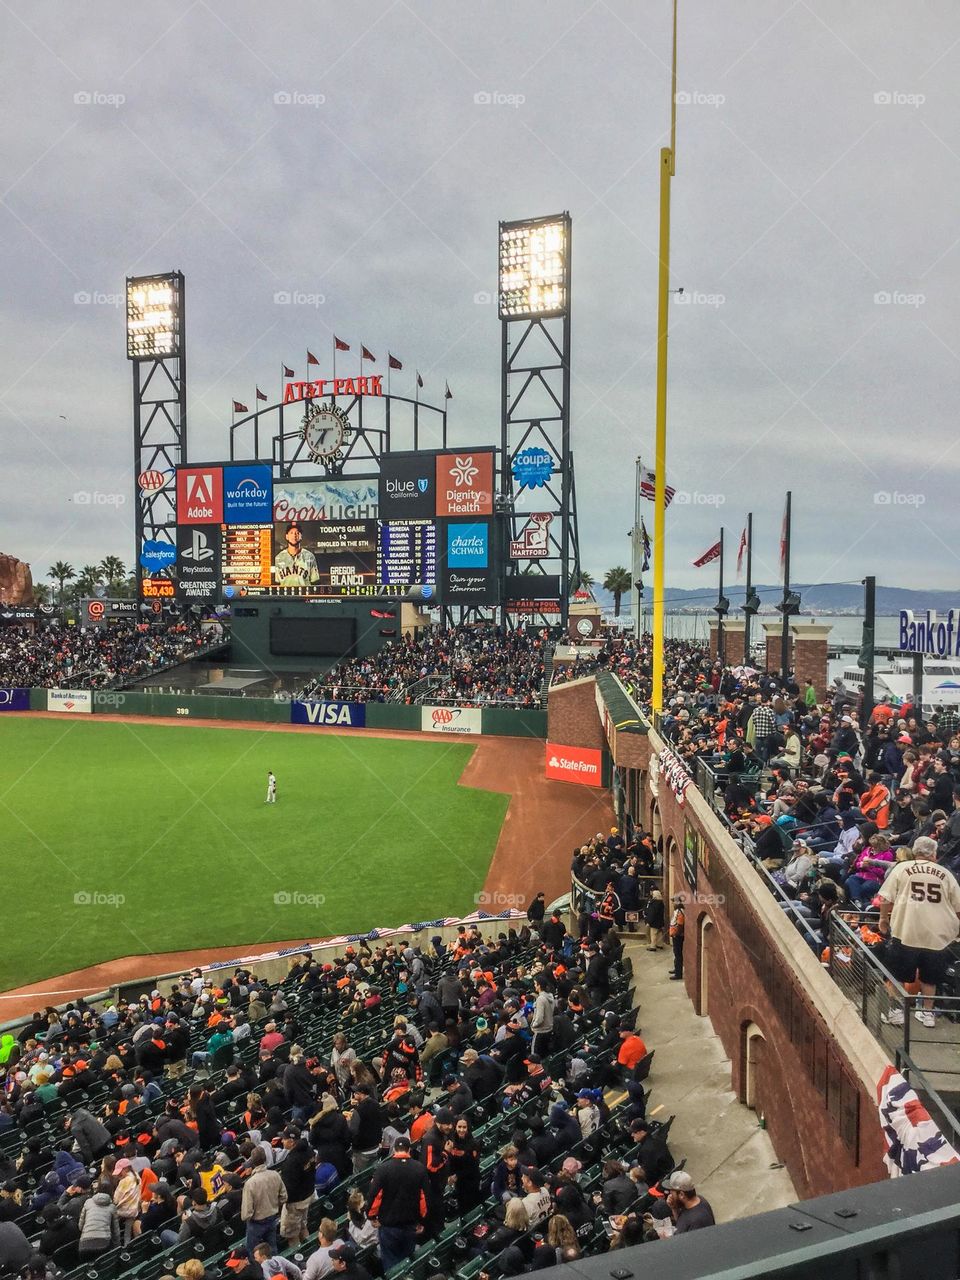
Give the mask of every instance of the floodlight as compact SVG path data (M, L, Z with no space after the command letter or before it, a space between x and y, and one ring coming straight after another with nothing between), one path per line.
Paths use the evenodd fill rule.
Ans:
M499 267L499 314L501 319L519 319L561 315L569 308L569 214L500 224Z
M183 277L180 273L128 279L126 297L127 329L127 358L131 360L151 360L179 356L181 352L181 332L183 289Z

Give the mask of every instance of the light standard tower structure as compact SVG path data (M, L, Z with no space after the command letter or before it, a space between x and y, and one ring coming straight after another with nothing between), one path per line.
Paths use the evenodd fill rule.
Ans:
M537 573L558 579L560 623L567 628L571 579L579 572L580 563L576 521L576 499L570 425L570 302L571 220L568 212L557 215L499 223L498 311L501 322L501 420L500 489L508 532L502 569L501 620L509 626L509 600L537 591ZM509 543L518 539L533 514L542 517L547 529L546 553L531 561L531 570L520 579L519 562L509 557ZM532 611L541 623L556 623L556 615Z
M134 566L139 581L143 542L168 543L176 551L176 465L187 461L186 367L184 329L184 275L176 271L158 275L126 278L126 325L127 359L132 362L134 413L134 471L137 478L134 499L135 531ZM139 478L150 476L150 483L141 483ZM169 595L174 595L171 581Z

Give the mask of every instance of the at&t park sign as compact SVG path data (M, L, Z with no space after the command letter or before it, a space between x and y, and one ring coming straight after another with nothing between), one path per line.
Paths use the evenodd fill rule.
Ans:
M944 619L939 619L936 610L927 610L924 616L916 619L912 610L901 610L899 616L899 648L900 652L920 654L939 658L960 657L960 612L951 608Z
M383 396L382 376L363 376L356 378L345 378L323 379L310 382L295 381L286 383L282 403L286 404L306 400L320 399L326 395L360 395Z

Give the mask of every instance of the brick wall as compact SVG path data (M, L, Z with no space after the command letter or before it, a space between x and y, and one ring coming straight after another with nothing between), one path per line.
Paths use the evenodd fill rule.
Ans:
M795 641L794 669L802 690L804 680L810 678L820 700L824 697L828 686L828 644L826 639L805 639L801 637Z
M594 680L588 678L565 686L561 685L551 689L548 701L548 719L547 738L549 742L561 745L601 748L606 745L597 708Z

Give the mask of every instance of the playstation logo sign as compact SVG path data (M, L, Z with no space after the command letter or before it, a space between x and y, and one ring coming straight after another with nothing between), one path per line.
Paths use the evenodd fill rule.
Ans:
M180 553L182 559L197 563L213 559L214 550L206 533L199 529L193 529L192 534L192 543Z

